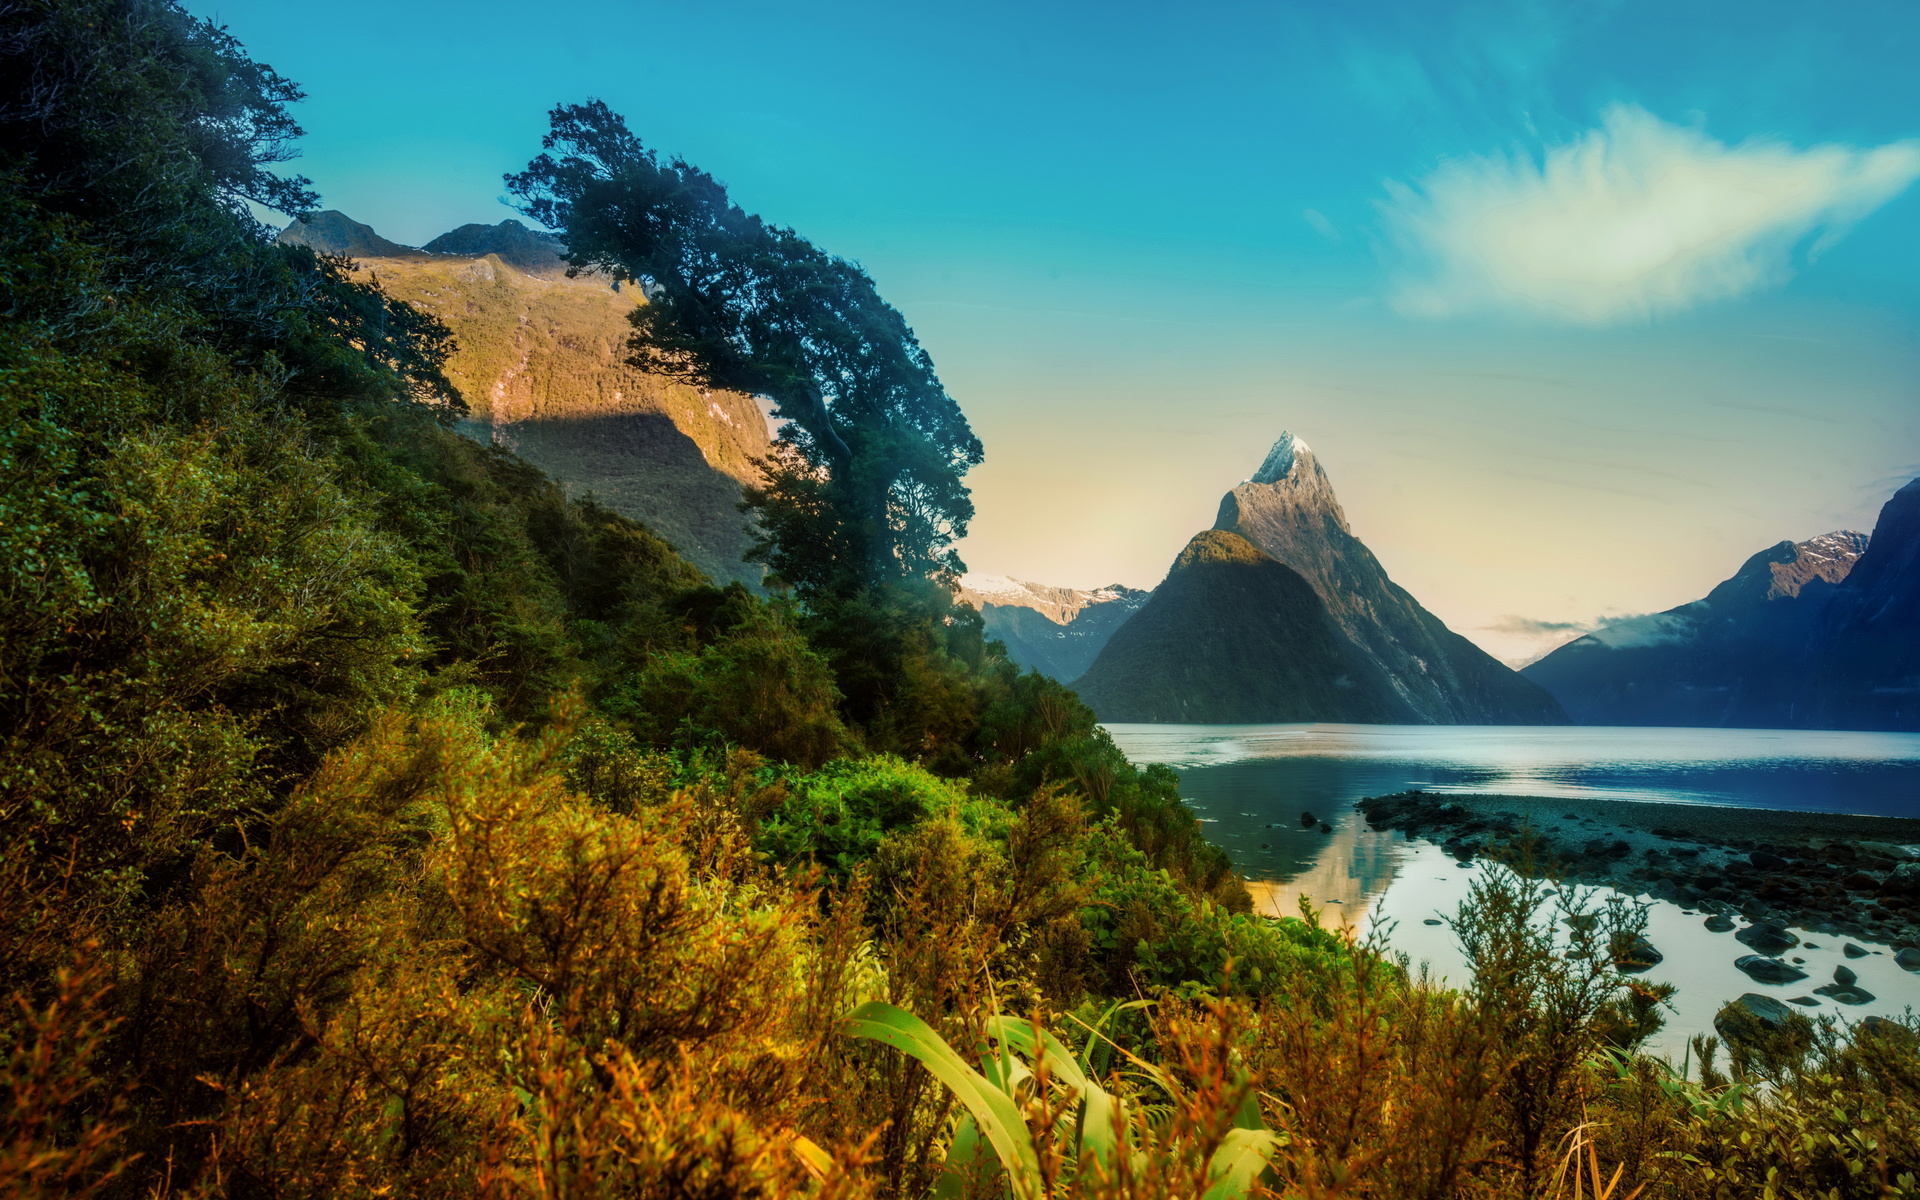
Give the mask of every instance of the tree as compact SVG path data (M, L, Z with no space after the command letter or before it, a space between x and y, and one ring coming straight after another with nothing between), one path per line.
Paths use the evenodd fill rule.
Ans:
M554 108L543 153L506 182L528 216L565 234L573 270L594 269L643 288L649 302L634 311L633 364L704 386L766 395L788 423L765 486L748 495L768 536L759 553L811 604L853 596L866 588L931 576L947 583L963 568L952 548L974 512L961 476L983 458L980 443L937 378L931 358L860 266L823 252L794 231L744 212L713 177L677 157L664 164L603 101Z

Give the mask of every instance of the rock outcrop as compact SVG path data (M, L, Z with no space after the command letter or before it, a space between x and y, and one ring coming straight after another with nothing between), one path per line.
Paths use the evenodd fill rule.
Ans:
M1067 683L1083 674L1119 627L1147 601L1148 592L1115 584L1100 589L1074 589L1050 586L998 576L970 574L962 578L958 598L980 610L988 634L1004 642L1013 661Z
M1236 533L1211 529L1194 536L1145 604L1113 634L1088 671L1073 686L1104 721L1173 723L1386 722L1400 720L1405 710L1388 678L1344 635L1318 594L1303 576Z
M1883 506L1872 536L1842 530L1798 543L1781 542L1749 558L1735 574L1698 601L1617 624L1569 643L1524 669L1523 674L1551 691L1576 721L1584 724L1888 730L1920 730L1920 479L1907 484Z
M1439 724L1523 724L1564 723L1566 717L1551 696L1451 630L1390 579L1371 551L1352 533L1327 476L1305 443L1283 432L1256 474L1223 497L1214 528L1238 534L1303 577L1318 595L1343 635L1386 677L1399 703L1398 721Z
M428 244L444 253L402 247L338 213L321 213L284 231L280 238L355 257L362 278L375 280L384 291L438 317L453 331L458 345L446 368L471 408L460 429L476 439L503 446L561 481L572 495L585 495L654 529L712 577L758 585L764 572L741 559L752 541L738 505L743 486L758 480L755 462L771 448L767 421L756 401L740 394L704 390L636 370L626 364L631 312L644 301L638 289L614 289L600 277L565 278L554 240L514 222L462 227Z
M426 253L420 249L393 242L379 235L372 227L353 220L337 210L323 210L302 215L280 232L275 240L282 244L307 246L317 253L355 258L417 256Z

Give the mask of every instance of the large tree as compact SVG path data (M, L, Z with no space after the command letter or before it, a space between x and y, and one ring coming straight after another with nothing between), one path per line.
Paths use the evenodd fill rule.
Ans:
M769 539L761 552L777 573L811 602L852 595L868 587L930 576L948 581L962 568L952 548L974 512L962 476L982 459L982 449L911 330L858 265L823 252L798 233L743 211L713 177L677 157L664 163L600 100L554 108L543 153L506 182L528 216L564 233L574 269L595 269L643 288L649 302L635 310L634 364L705 386L765 395L788 422L766 486L749 495Z

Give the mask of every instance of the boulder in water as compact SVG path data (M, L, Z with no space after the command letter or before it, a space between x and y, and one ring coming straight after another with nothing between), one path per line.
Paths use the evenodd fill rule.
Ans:
M1762 955L1775 955L1798 944L1799 938L1777 924L1758 922L1736 932L1735 939L1751 947Z
M1663 955L1642 935L1633 937L1631 942L1614 953L1613 960L1617 968L1624 972L1635 973L1646 971L1663 960Z
M1806 1018L1797 1014L1784 1003L1772 997L1754 993L1747 993L1723 1007L1714 1019L1714 1028L1727 1043L1750 1043L1763 1036L1785 1034L1795 1031L1796 1021L1805 1022Z
M1778 959L1755 954L1737 958L1734 965L1752 978L1763 983L1784 984L1806 979L1806 973Z

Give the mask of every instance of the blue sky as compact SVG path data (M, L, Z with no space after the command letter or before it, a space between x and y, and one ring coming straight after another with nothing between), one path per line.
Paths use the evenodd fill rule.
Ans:
M743 204L866 266L926 342L989 450L974 480L980 515L964 552L973 568L1056 584L1151 583L1284 427L1313 443L1361 535L1400 582L1457 629L1510 659L1541 648L1527 621L1579 622L1693 599L1766 544L1870 522L1892 488L1920 471L1920 71L1920 19L1910 5L1767 3L972 4L678 2L406 3L188 0L309 91L303 161L329 205L416 245L461 222L502 220L500 175L525 163L555 102L604 97L648 143L713 171Z

